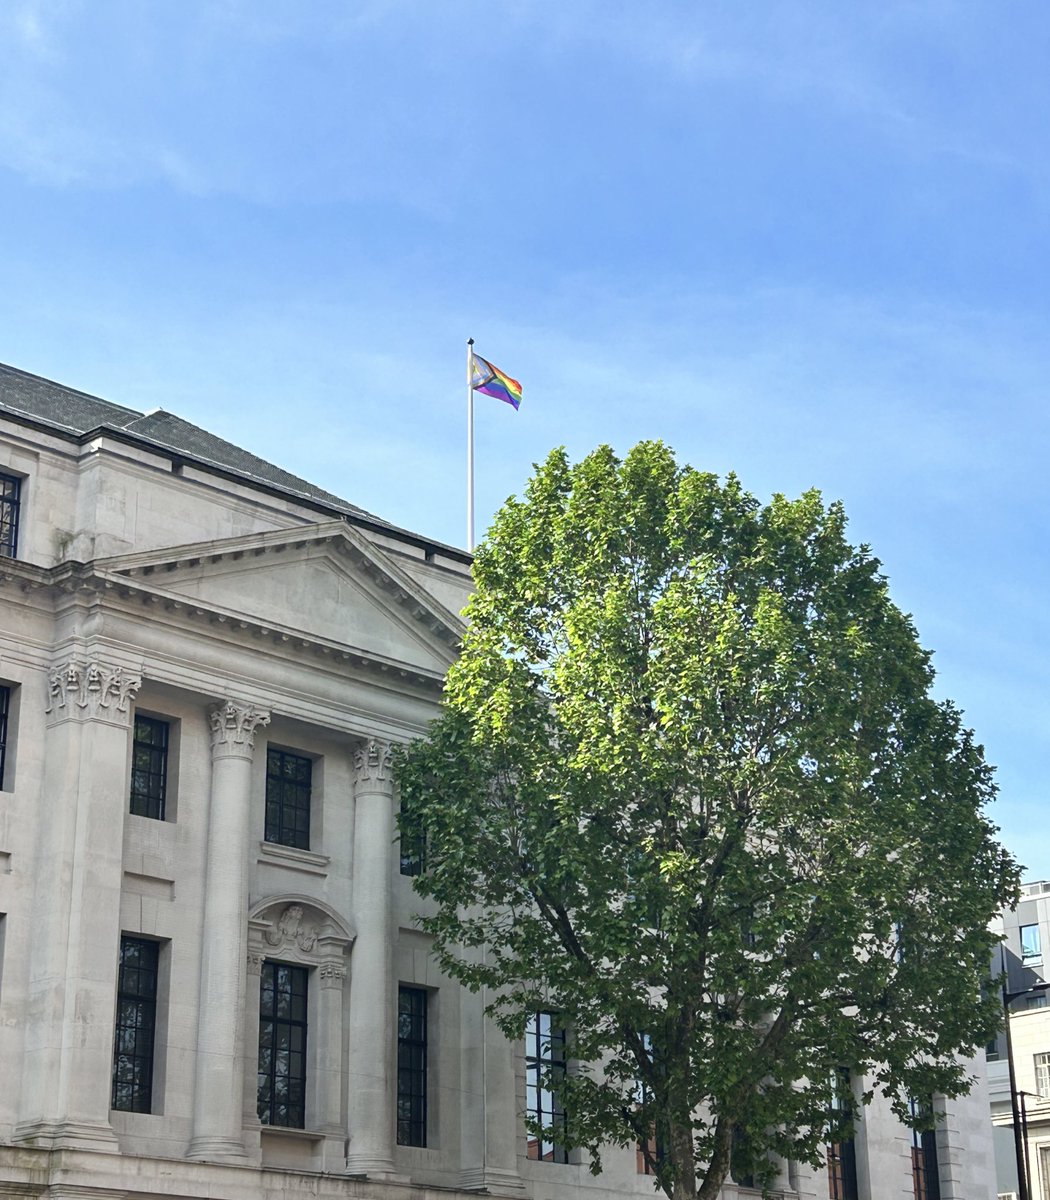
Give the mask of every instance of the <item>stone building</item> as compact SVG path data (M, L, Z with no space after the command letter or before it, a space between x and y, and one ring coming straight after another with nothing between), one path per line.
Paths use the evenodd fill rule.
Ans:
M1040 881L1023 884L1021 900L1015 909L1003 911L997 929L1004 939L992 969L1004 976L1006 1005L1009 1016L1009 1040L1005 1030L988 1049L988 1072L997 1172L997 1194L1008 1198L1022 1195L1019 1174L1027 1176L1030 1200L1050 1200L1050 982L1050 882ZM1014 1102L1011 1097L1010 1049L1013 1057ZM1015 1141L1014 1103L1021 1138ZM1018 1143L1022 1168L1018 1172Z
M295 1192L367 1200L407 1200L431 1189L557 1200L653 1194L636 1152L611 1149L597 1179L571 1154L527 1140L521 1113L544 1098L533 1084L541 1059L557 1056L557 1038L540 1037L543 1015L527 1045L511 1046L483 1016L483 1001L441 978L414 923L413 851L397 844L390 747L420 735L437 710L444 673L456 654L469 578L469 556L388 524L165 411L142 414L4 366L0 370L0 1194L20 1196L237 1200ZM879 1106L870 1107L854 1142L836 1147L831 1172L779 1163L779 1194L789 1197L940 1197L985 1200L994 1192L983 1079L970 1099L947 1105L936 1138L914 1151L912 1135ZM725 1185L726 1200L759 1194L742 1181Z

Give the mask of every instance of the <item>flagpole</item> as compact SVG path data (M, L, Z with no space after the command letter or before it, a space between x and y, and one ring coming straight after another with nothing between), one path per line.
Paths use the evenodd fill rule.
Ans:
M467 551L472 552L474 548L474 415L472 377L473 338L468 338L467 345L466 381L467 385Z

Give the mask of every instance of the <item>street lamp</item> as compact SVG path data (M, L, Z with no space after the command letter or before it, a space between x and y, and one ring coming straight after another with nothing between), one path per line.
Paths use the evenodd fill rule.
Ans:
M1008 1073L1015 1148L1015 1157L1018 1180L1018 1200L1031 1200L1031 1179L1027 1140L1027 1115L1024 1100L1027 1094L1017 1089L1011 1032L1010 1004L1020 997L1046 991L1050 987L1049 983L1038 983L1027 988L1012 992L1007 992L1005 952L1001 946L1002 986L1002 996L1008 1067Z

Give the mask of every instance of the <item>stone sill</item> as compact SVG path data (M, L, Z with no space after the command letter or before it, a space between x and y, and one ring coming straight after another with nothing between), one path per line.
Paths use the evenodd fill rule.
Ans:
M317 875L327 875L331 860L329 856L267 842L259 842L258 862L288 869L298 870Z
M263 1125L261 1129L261 1134L264 1138L269 1137L276 1137L296 1141L304 1141L314 1143L320 1142L330 1135L320 1131L281 1126Z

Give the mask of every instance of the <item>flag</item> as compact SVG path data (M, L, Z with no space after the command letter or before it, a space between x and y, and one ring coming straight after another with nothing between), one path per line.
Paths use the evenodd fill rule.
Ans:
M488 361L471 352L471 390L495 397L512 405L517 411L523 394L521 384L504 373Z

